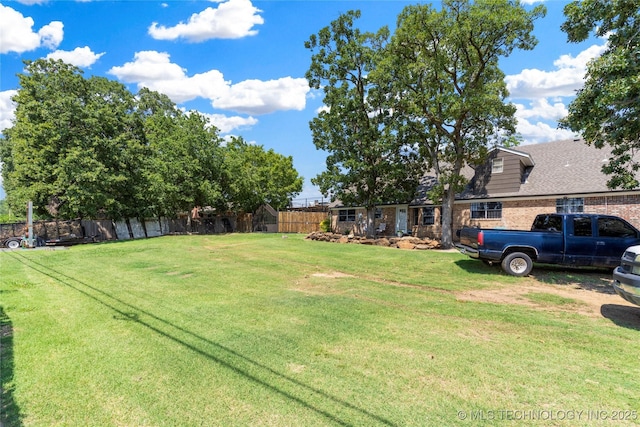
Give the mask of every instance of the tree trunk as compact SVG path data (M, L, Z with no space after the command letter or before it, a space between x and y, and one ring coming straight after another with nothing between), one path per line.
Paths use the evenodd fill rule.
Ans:
M444 249L449 249L454 247L453 240L453 209L455 197L455 192L448 188L445 192L442 205L442 236L441 247Z
M376 231L375 228L375 213L376 209L374 205L373 207L371 207L367 208L366 231L366 236L369 238L375 238Z

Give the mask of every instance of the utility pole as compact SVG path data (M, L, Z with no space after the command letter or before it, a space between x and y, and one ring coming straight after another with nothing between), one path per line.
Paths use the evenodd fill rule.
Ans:
M29 201L27 205L27 224L28 230L26 243L26 247L31 248L35 247L34 246L33 225L33 205L32 201Z

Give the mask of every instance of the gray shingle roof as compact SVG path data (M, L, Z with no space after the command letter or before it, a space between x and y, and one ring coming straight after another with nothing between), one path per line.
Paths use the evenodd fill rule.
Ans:
M575 140L565 140L520 146L515 151L528 154L535 164L531 170L525 182L520 185L520 189L516 192L484 195L483 197L523 197L578 194L608 192L607 182L609 177L602 172L602 166L608 161L611 151L610 147L599 149L588 145L581 139ZM462 193L460 198L476 198L468 188Z
M472 186L468 185L464 191L457 196L458 200L463 199L524 197L529 198L552 196L564 196L610 192L607 183L609 177L602 172L602 166L608 161L611 151L610 147L599 149L586 144L582 139L572 139L526 145L505 149L510 153L523 156L524 163L533 165L525 182L520 185L519 191L515 192L492 194L474 194ZM435 184L435 175L427 173L421 179L416 198L410 204L416 206L432 204L425 193ZM476 171L468 166L463 169L462 173L467 179L472 180ZM331 207L342 207L341 201L335 201Z

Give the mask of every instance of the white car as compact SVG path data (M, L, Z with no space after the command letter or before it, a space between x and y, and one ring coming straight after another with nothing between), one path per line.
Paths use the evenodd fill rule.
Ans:
M626 249L622 257L620 266L616 267L613 272L613 287L616 293L626 300L636 305L640 305L640 245L636 246L632 246Z

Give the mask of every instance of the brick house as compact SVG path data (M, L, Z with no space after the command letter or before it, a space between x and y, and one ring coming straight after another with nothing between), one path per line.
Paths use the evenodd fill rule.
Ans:
M529 229L534 218L538 213L567 212L602 213L620 216L640 229L640 190L626 191L610 190L606 185L608 177L601 172L602 165L609 160L610 148L598 149L585 144L583 140L562 140L510 148L498 147L491 151L486 163L474 169L467 167L462 174L470 181L463 192L458 194L454 205L453 226L454 231L466 226L478 226L485 228ZM376 208L376 224L379 234L394 235L399 231L419 237L441 238L440 206L431 202L426 194L436 178L426 174L422 179L415 199L408 203L383 205ZM361 207L347 207L336 201L330 205L332 228L335 232L344 233L366 226L366 210Z

